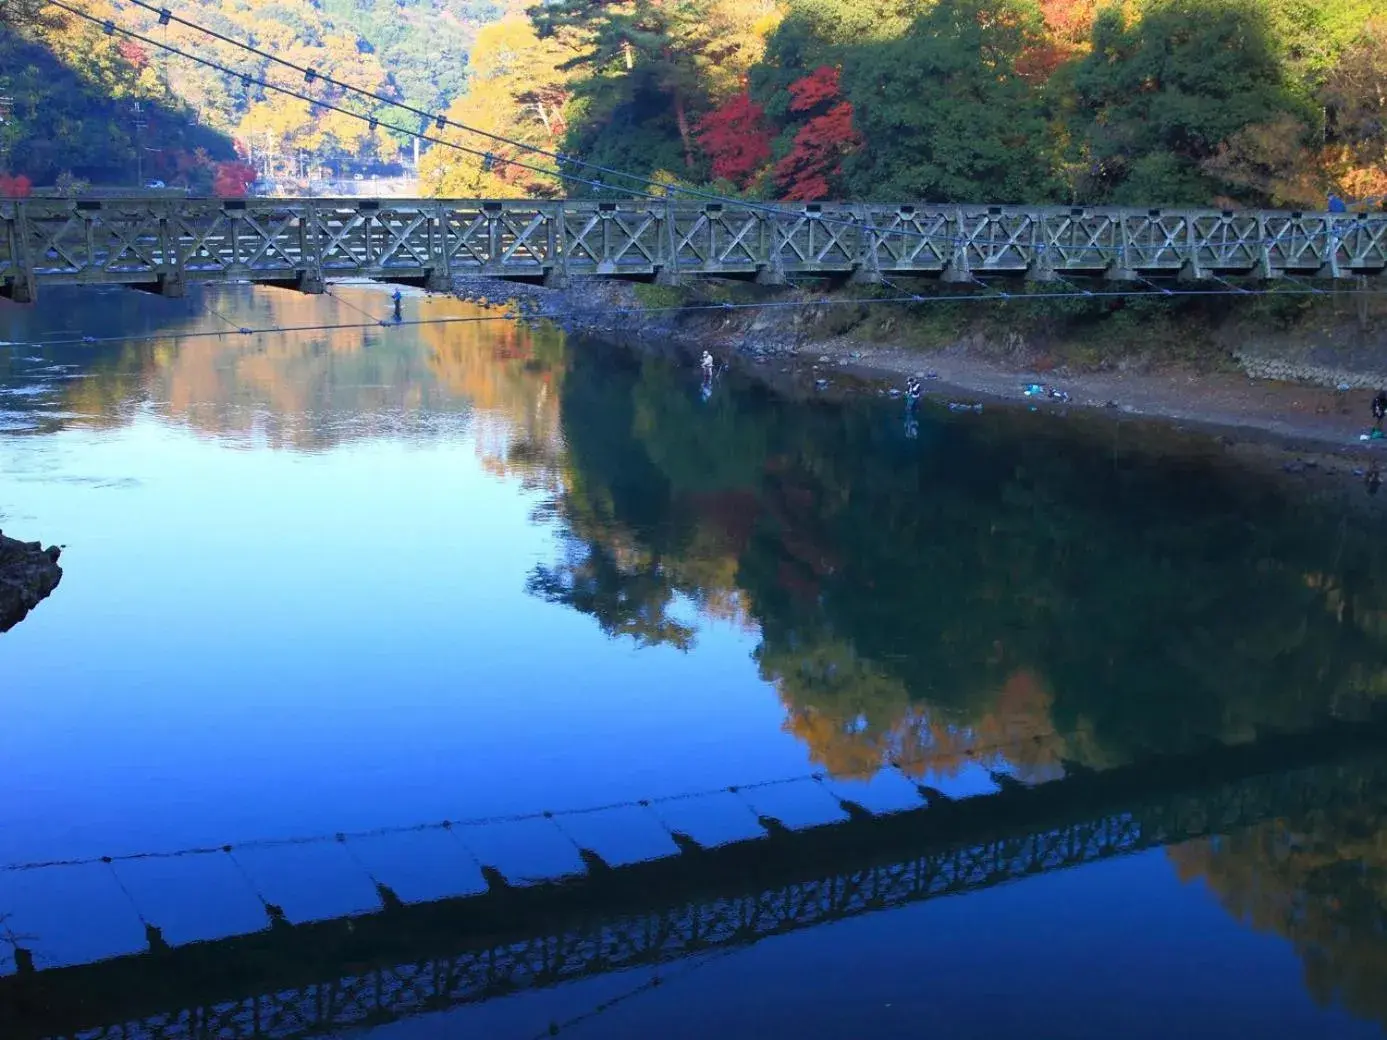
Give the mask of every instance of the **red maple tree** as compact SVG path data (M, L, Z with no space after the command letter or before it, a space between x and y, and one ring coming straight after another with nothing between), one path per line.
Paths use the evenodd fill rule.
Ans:
M25 198L31 194L32 185L30 179L23 174L11 176L5 173L0 173L0 198Z
M774 175L786 201L813 201L828 197L833 191L832 181L841 171L841 159L861 145L861 139L853 124L853 108L851 102L841 99L839 71L831 66L822 66L789 86L792 98L789 108L794 113L814 113L795 135L790 152L775 165Z
M771 133L764 120L764 109L744 90L705 116L697 125L697 140L710 157L713 176L745 187L760 171L770 157Z
M219 198L244 198L257 176L253 167L246 163L237 161L217 163L213 181L213 193Z
M148 51L137 42L130 40L121 40L117 45L118 54L136 69L143 69L148 65L150 60Z

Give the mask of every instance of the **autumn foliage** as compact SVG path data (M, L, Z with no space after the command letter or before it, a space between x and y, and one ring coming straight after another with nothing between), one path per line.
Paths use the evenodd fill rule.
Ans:
M245 197L256 178L256 172L251 166L243 162L233 161L217 163L213 181L213 192L218 198L241 198Z
M774 176L786 201L811 201L825 198L832 193L834 179L841 171L842 158L861 145L860 137L853 127L853 108L851 102L841 98L839 69L822 66L790 85L790 112L809 116L795 135L790 152L775 165Z
M5 173L0 173L0 198L24 198L30 196L32 186L29 178L21 174L12 176Z
M758 174L771 157L771 132L765 120L765 109L753 100L745 89L705 116L698 125L697 136L699 142L709 157L713 176L744 187Z

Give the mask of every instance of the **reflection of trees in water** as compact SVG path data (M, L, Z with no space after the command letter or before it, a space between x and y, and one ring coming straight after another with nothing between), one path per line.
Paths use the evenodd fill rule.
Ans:
M1167 850L1182 880L1205 882L1228 913L1260 930L1289 939L1303 964L1306 988L1323 1007L1338 1002L1355 1015L1377 1021L1387 1028L1387 814L1382 807L1367 806L1349 809L1329 808L1296 820L1278 820L1231 835L1193 841Z
M86 424L121 425L146 403L158 404L171 419L194 431L229 440L259 438L273 447L316 451L355 439L406 433L416 439L441 426L413 421L425 413L469 414L486 464L500 473L522 472L542 486L552 486L561 454L555 386L563 367L563 340L556 331L537 331L505 321L242 336L232 326L260 327L361 324L391 311L384 292L337 286L334 296L308 296L287 291L207 292L205 305L192 299L178 331L226 331L223 337L83 349L71 358L90 363L89 376L65 387L64 407ZM410 301L430 316L482 316L495 310L455 300ZM136 330L142 323L123 312L89 315L91 328ZM106 300L80 297L79 307Z
M806 743L812 759L838 778L868 778L890 763L912 778L933 774L951 778L969 767L1008 768L1021 780L1038 783L1063 776L1063 761L1085 758L1083 734L1057 734L1050 721L1053 698L1035 674L1022 668L1011 675L982 712L971 718L935 709L930 703L912 699L900 679L883 674L873 663L858 659L844 643L820 643L800 653L779 651L780 662L761 652L762 676L775 683L787 713L785 729Z
M515 477L526 486L556 492L563 461L563 443L559 412L559 394L566 358L563 334L550 327L533 328L516 322L479 322L420 326L418 335L429 353L429 368L440 386L471 403L479 415L473 431L488 468L499 476ZM468 313L484 314L488 308L462 304Z
M1260 727L1302 728L1328 715L1350 716L1382 693L1386 552L1359 521L1292 497L1189 439L1143 445L1113 444L1110 425L1059 424L1049 417L1003 414L983 423L925 416L930 436L907 443L892 416L868 407L785 406L762 392L722 393L700 405L692 382L663 365L600 358L586 348L576 351L563 388L562 415L570 472L551 509L568 534L563 560L536 573L535 590L593 615L607 632L685 645L694 620L670 612L682 596L709 614L732 607L760 629L759 666L786 702L787 725L834 774L860 775L894 762L916 773L1004 762L1035 779L1054 775L1063 760L1098 767L1214 741L1252 740Z

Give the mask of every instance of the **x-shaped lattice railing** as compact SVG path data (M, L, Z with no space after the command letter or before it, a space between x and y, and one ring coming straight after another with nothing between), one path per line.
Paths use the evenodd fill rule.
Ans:
M385 230L390 239L388 245L371 261L370 266L377 269L385 269L391 266L430 267L431 263L427 230L429 223L429 214L422 212L381 211L375 214L375 224ZM393 263L402 252L408 253L410 260L400 263ZM424 236L415 236L421 227L425 229Z
M500 259L501 264L513 264L519 262L531 265L542 265L549 260L547 233L551 217L544 212L521 213L529 219L519 227L513 218L515 211L503 210L499 219L507 237Z
M238 256L233 261L237 267L252 268L269 266L280 269L294 269L301 266L296 256L290 254L286 246L298 244L285 241L285 234L296 222L293 214L282 215L276 223L273 213L266 212L259 220L254 213L244 212L239 215L239 223L252 231L257 243L253 252L241 253L240 237L236 238ZM277 262L271 259L276 255L280 258Z
M782 263L785 258L783 251L787 247L794 256L794 264L821 267L830 261L830 254L837 253L832 259L850 268L856 261L859 251L848 243L861 241L861 228L851 212L834 212L827 214L829 220L822 219L824 213L811 211L795 217L781 239Z
M1196 259L1191 255L1188 241L1189 221L1184 215L1150 215L1121 217L1123 241L1116 244L1118 255L1116 260L1121 266L1148 269L1179 269L1184 263Z
M233 259L230 254L228 232L229 225L228 214L219 211L203 218L200 224L193 223L192 219L180 216L175 218L176 230L179 242L179 253L184 269L192 271L212 271L225 269Z
M867 221L873 229L868 232L878 266L883 269L898 268L925 270L938 270L944 266L952 252L954 234L947 216L941 212L921 213L911 209L898 208L882 211L872 209L867 212Z
M1195 258L1201 266L1233 270L1252 270L1260 260L1261 246L1261 234L1260 221L1254 216L1195 217L1193 221Z
M1116 255L1116 246L1120 244L1120 224L1111 217L1101 215L1085 216L1048 216L1044 224L1045 236L1043 243L1054 267L1058 269L1091 270L1106 267Z
M1027 214L1005 213L1006 214L963 215L960 231L968 267L1015 270L1026 269L1034 255L1035 220Z
M35 262L34 268L37 273L47 273L57 271L75 273L84 270L94 262L87 247L90 240L87 232L90 218L83 219L74 214L62 217L59 225L55 219L30 219L25 223L28 233L28 244L31 263L37 258L60 260L66 266L53 266ZM82 250L69 253L61 241L75 225L83 231Z
M102 221L99 226L104 233L103 238L105 257L102 267L105 272L128 271L151 271L161 269L161 262L154 256L161 240L156 217L151 227L151 217L134 215L120 219ZM127 254L133 259L133 263L123 264Z
M1265 221L1268 251L1274 267L1286 269L1315 269L1327 262L1330 251L1328 218L1271 216Z
M482 210L469 211L460 209L450 211L447 215L445 226L445 252L450 264L461 262L463 266L487 266L492 259L489 253L489 241L477 242L478 235L488 229L489 224L487 216Z

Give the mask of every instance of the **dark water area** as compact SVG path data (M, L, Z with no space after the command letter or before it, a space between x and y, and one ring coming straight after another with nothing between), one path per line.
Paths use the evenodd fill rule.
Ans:
M694 368L499 320L380 328L390 303L380 288L340 286L330 298L231 287L173 302L122 291L48 291L37 309L0 308L0 524L12 536L65 545L63 584L0 643L0 1037L55 1037L708 1037L1382 1037L1387 1027L1387 551L1380 512L1277 482L1239 466L1214 438L1002 408L958 415L929 404L909 429L898 400L792 401L733 375L702 400ZM480 318L491 312L456 300L407 296L407 317ZM241 336L235 328L347 323L364 328ZM121 343L55 345L90 332L144 337Z

